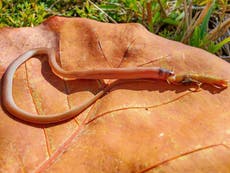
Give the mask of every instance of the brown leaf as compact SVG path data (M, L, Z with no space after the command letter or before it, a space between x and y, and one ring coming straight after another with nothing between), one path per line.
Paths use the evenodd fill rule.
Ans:
M181 86L169 85L165 81L149 80L124 80L117 84L102 98L74 119L61 124L36 126L21 121L6 113L1 106L0 111L0 172L82 172L174 172L178 173L191 172L217 172L226 173L230 171L230 88L220 91L205 84L199 92L192 92L188 90L191 86ZM72 18L52 17L42 24L33 28L1 28L0 33L0 75L2 76L8 65L21 54L30 49L40 47L54 47L59 53L59 61L63 68L67 70L136 66L143 64L147 66L157 66L174 69L176 73L183 73L194 72L222 77L229 80L230 76L229 64L213 55L202 50L171 41L152 34L139 24L106 24L86 19ZM59 79L51 71L44 55L28 61L17 70L14 79L13 95L17 105L27 111L40 114L48 114L66 111L94 96L102 87L100 82L93 80L83 80L67 81Z

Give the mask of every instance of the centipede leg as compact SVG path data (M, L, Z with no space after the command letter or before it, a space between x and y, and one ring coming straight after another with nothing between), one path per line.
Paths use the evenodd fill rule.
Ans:
M202 83L194 79L190 78L185 78L182 82L183 84L194 83L196 84L196 87L193 91L193 89L188 89L193 92L197 92L200 91L200 90Z
M212 84L212 86L218 89L225 89L226 87L225 86L221 86L214 84Z
M200 90L202 83L195 83L196 85L197 86L193 89L189 88L190 91L195 92L201 91Z

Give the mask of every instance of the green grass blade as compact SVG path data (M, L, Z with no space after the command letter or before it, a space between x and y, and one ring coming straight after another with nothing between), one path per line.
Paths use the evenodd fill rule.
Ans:
M211 7L208 11L205 17L204 18L204 19L200 26L200 32L201 30L200 35L201 40L205 37L207 33L208 25L210 18L215 6L215 0L213 0Z
M217 44L211 45L208 49L210 52L215 53L219 51L224 45L230 42L230 37L227 37L227 38L223 40Z

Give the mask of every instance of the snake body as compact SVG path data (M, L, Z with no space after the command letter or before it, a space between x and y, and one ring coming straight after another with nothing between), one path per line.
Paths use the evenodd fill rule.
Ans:
M71 80L74 79L127 79L144 78L148 78L166 80L170 76L175 74L172 71L165 69L157 67L138 67L116 68L106 68L96 69L77 71L67 71L61 68L58 64L56 60L55 51L53 48L35 48L37 49L32 49L26 52L13 61L8 67L4 75L2 83L2 103L8 112L14 116L18 118L27 122L38 124L46 124L55 123L67 120L72 118L76 116L88 107L105 94L106 90L102 90L96 94L93 98L78 106L70 110L63 113L52 114L48 115L39 115L27 112L18 107L14 101L12 92L13 84L13 80L14 74L18 67L32 57L37 55L46 54L48 57L49 64L52 70L57 76Z

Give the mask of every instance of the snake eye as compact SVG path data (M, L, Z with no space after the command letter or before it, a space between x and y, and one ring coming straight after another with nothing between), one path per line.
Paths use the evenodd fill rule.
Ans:
M165 70L165 74L167 74L167 76L174 76L175 74L173 71L169 70Z
M171 76L174 75L174 72L170 70L162 68L160 68L159 71L159 75L167 76Z

